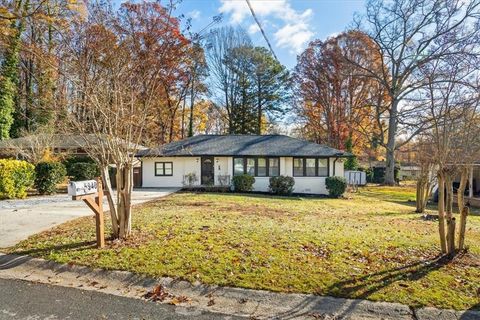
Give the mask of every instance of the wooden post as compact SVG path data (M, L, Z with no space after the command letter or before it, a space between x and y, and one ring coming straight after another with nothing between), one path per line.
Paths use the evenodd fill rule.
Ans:
M95 197L95 201L98 207L98 212L95 212L96 224L96 229L97 247L100 248L104 248L105 244L104 229L104 222L103 199L103 194L104 196L102 180L101 178L97 178L97 183L98 193L96 199Z
M103 187L101 178L97 178L97 195L90 194L86 195L72 196L72 200L83 200L87 205L95 214L96 228L96 234L97 248L104 248L105 244L104 227L103 197L104 195Z

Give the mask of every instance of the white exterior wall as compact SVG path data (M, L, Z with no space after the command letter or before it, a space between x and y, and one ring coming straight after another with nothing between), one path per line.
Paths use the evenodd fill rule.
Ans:
M183 187L183 176L190 173L195 173L198 179L195 185L200 185L201 169L201 157L161 157L157 158L146 158L142 159L143 165L143 187ZM294 177L295 181L294 193L328 194L325 184L325 177ZM214 157L214 164L215 184L219 185L218 175L229 175L231 180L233 176L233 157ZM154 169L155 162L173 162L173 176L155 176ZM293 176L293 157L280 157L280 175ZM269 177L255 177L254 191L259 192L268 192ZM343 159L337 159L335 166L335 176L344 176ZM334 167L335 158L330 158L329 164L329 174L334 176Z
M198 180L195 184L199 186L201 169L200 164L200 157L161 157L157 158L142 158L142 169L143 187L183 187L183 176L189 173L195 173ZM155 176L155 162L173 162L173 176Z
M230 180L233 174L230 172L233 166L232 161L232 157L215 157L214 160L214 169L215 185L220 185L220 183L217 176L221 176L230 175Z

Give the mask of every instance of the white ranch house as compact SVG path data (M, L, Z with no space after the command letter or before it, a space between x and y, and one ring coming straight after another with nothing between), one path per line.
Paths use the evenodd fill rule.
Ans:
M328 176L344 177L344 167L343 160L350 154L326 146L282 135L201 135L170 143L157 148L142 150L137 154L142 164L142 187L175 187L211 185L220 186L229 186L233 175L250 174L255 177L254 192L268 192L269 178L277 175L292 176L295 180L295 193L318 194L329 194L324 183Z

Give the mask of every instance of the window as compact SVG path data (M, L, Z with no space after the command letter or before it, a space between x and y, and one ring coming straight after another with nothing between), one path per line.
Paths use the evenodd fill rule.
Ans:
M329 177L329 158L294 158L293 168L293 172L294 176L300 177L304 176L309 177L313 177L317 176L322 177Z
M244 159L242 158L234 158L234 175L240 175L244 174Z
M324 177L328 177L329 176L329 172L328 163L329 163L328 159L318 159L318 176Z
M155 162L155 176L172 176L173 174L173 162Z
M247 158L246 161L246 172L248 175L255 176L255 159L251 158Z
M294 158L293 161L293 175L296 176L303 176L304 174L304 165L303 158Z
M244 158L237 157L233 159L234 175L248 174L254 176L261 177L278 176L280 171L279 162L279 158L254 157Z
M279 158L269 158L269 174L268 174L270 177L279 176Z
M268 176L267 175L267 162L266 158L258 158L257 161L257 176L262 177Z
M309 158L305 159L305 176L316 176L316 159L314 158Z

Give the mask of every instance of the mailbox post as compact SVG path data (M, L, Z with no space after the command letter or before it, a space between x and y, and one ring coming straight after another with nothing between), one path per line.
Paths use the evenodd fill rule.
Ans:
M95 213L96 229L96 234L97 248L102 248L105 246L104 227L103 197L104 195L102 181L100 177L95 180L84 181L74 182L70 182L68 189L69 193L72 197L72 200L83 200L91 210Z

